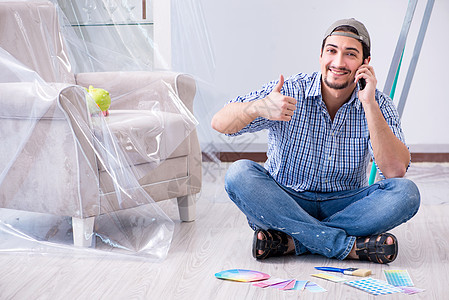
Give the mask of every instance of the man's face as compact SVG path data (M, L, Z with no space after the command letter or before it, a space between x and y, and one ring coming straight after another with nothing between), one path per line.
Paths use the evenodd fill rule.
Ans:
M320 61L322 77L324 83L328 88L335 89L342 89L349 88L353 89L355 86L354 80L356 71L363 64L363 51L361 42L351 37L341 36L336 35L334 36L330 36L326 39L324 47L320 57Z

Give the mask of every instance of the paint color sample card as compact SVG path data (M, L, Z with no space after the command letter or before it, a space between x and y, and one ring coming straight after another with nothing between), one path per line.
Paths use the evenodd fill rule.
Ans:
M267 287L281 283L286 283L290 280L286 279L276 278L272 278L270 279L253 284L255 286L264 288Z
M408 270L384 270L384 273L387 280L389 284L396 286L400 286L409 287L414 286L414 285L407 271Z
M270 275L260 272L251 270L239 269L232 269L230 270L226 270L215 274L215 277L221 279L242 282L249 282L265 280L271 277L270 276Z
M281 290L285 288L286 286L290 284L291 281L295 281L291 279L289 279L289 280L281 282L276 284L270 285L270 288L274 288L281 289Z
M342 282L347 281L347 279L334 275L323 273L319 273L318 274L314 274L310 275L312 276L328 280L334 282Z
M296 280L294 279L292 280L286 284L283 288L280 288L280 290L290 290L294 288L296 283Z
M298 290L302 291L304 290L306 285L308 281L307 280L305 281L299 281L297 279L293 288L290 290Z
M311 292L324 292L328 291L317 284L313 282L309 281L309 283L308 281L305 287L306 289L307 290Z
M418 288L414 287L399 287L402 291L403 293L411 295L411 294L420 293L418 292L422 292L425 290L423 289Z
M394 286L387 283L387 282L371 278L366 278L361 280L346 282L344 283L353 287L357 288L374 295L380 295L391 294L395 293L402 292L402 290Z

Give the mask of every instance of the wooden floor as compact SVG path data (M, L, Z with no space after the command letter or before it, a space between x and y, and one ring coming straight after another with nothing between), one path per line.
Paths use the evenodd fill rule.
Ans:
M176 221L175 235L167 259L161 263L151 263L141 260L104 257L76 258L69 255L48 255L0 254L0 299L213 299L372 299L376 297L345 285L311 277L314 272L314 266L330 266L368 268L373 270L373 278L383 279L383 269L407 269L416 287L426 289L421 293L413 295L397 294L377 297L384 299L449 299L449 164L416 164L407 175L416 181L421 190L423 203L417 215L409 222L391 231L399 238L399 256L390 266L356 261L337 261L314 255L295 256L275 258L260 262L253 259L251 255L252 232L247 225L245 217L227 198L222 186L226 166L210 163L204 166L204 188L197 203L197 221L189 223L179 223L175 204L172 200L163 202L162 208ZM220 280L213 277L216 272L234 268L241 268L263 271L275 277L314 281L326 289L325 293L313 293L309 291L281 291L270 288L262 289L247 284Z

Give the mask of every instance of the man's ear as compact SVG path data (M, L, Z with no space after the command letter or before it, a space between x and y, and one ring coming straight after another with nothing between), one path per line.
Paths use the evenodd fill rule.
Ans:
M368 58L364 59L364 64L369 64L369 63L371 59L370 55Z

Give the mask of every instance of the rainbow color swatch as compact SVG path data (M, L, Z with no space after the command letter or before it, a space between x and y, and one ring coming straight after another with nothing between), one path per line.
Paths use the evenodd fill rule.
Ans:
M231 270L227 270L219 272L215 274L215 277L221 279L242 282L251 282L265 280L270 278L270 275L257 271L241 269L229 269Z

